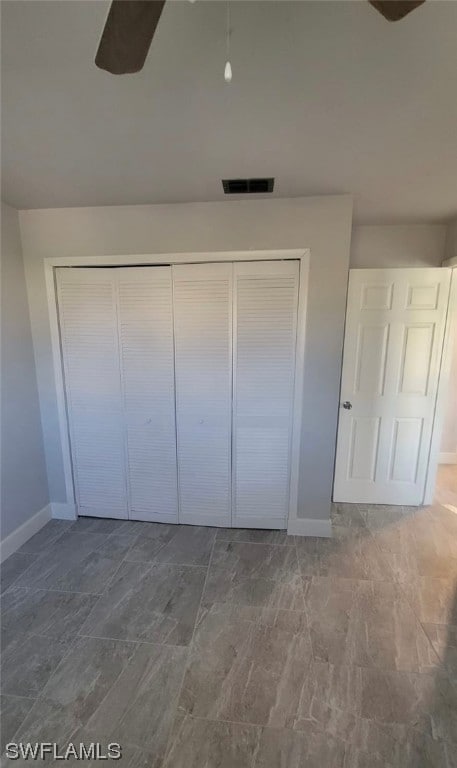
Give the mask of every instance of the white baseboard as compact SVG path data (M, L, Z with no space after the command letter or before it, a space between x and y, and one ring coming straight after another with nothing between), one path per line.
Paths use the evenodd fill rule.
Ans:
M305 518L296 518L289 521L288 530L289 535L321 537L330 538L332 535L331 520L325 520Z
M76 511L75 503L70 503L52 502L51 505L52 519L73 520L77 519Z
M49 504L35 514L2 540L0 543L0 562L2 562L16 551L43 527L51 518L51 505Z
M439 454L439 459L438 463L441 464L457 464L457 452L443 452Z

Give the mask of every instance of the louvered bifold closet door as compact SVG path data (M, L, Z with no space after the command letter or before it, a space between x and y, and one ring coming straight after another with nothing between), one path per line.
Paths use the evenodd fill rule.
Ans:
M175 423L173 318L171 267L137 267L117 269L119 305L119 332L121 356L121 368L124 397L127 452L127 470L131 519L174 523L178 521L177 502L176 436Z
M231 423L232 331L232 264L194 264L173 266L175 338L176 410L177 421L179 509L181 523L229 526L231 518Z
M124 447L123 423L116 307L116 286L114 270L81 268L58 268L57 273L58 302L73 468L78 514L102 517L124 518L128 517Z
M287 528L290 475L290 460L292 425L299 268L298 261L238 263L234 265L234 337L233 472L233 498L232 523L234 527Z

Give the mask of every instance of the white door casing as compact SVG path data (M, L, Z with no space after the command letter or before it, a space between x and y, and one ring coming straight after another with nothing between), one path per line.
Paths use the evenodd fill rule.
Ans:
M289 500L291 447L299 271L298 261L283 262L247 262L234 264L233 440L232 525L238 527L286 528L287 524Z
M179 519L181 523L223 526L231 526L231 412L232 390L232 264L226 263L173 265L176 407L179 505Z
M415 505L423 503L435 409L450 283L450 270L436 268L410 269L351 270L349 281L334 489L334 500L338 502ZM345 401L352 406L350 410L343 407Z

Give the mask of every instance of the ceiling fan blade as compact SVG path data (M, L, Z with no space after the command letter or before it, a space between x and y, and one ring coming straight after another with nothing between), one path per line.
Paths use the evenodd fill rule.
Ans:
M416 8L423 4L426 0L369 0L370 4L384 16L389 21L398 21L404 17Z
M122 74L138 72L143 68L148 51L164 5L166 0L113 0L108 15L95 59L96 66L113 74Z

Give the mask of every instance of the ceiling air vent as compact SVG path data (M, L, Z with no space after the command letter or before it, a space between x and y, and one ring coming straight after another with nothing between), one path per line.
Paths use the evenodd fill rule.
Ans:
M272 193L274 186L274 177L268 178L238 179L223 179L222 182L225 194L247 194L251 193L255 194L262 193Z

